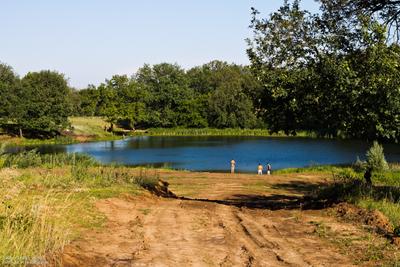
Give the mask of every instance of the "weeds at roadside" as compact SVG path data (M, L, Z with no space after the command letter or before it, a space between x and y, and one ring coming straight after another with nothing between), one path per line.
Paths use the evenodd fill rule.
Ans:
M159 176L158 172L154 171L150 173L149 171L144 169L140 169L139 174L138 174L134 177L132 182L137 185L141 187L146 189L153 188L157 185L159 180Z
M358 173L351 169L345 169L333 175L333 182L327 186L319 189L318 191L314 192L314 198L321 200L325 200L333 203L348 202L367 209L370 210L378 210L388 217L393 225L396 226L400 223L400 181L399 183L400 172L396 171L388 171L375 173L372 179L375 185L369 185L364 182L362 175L362 173Z
M141 190L134 177L128 168L111 166L102 166L88 156L76 154L41 155L34 151L30 151L12 155L8 154L0 156L2 165L0 169L0 218L0 265L8 262L18 266L28 264L36 260L45 260L56 261L56 259L51 259L49 255L55 255L71 240L79 236L83 229L91 229L103 226L106 218L93 207L97 199L113 197L122 194L138 194ZM151 184L150 180L145 173L142 173L140 181L145 184Z
M390 264L386 266L392 266L393 256L398 257L398 254L394 254L397 250L386 240L378 237L372 233L368 233L362 236L337 232L332 230L330 226L323 222L318 221L316 222L309 222L310 224L315 226L314 233L316 235L320 238L322 238L339 248L342 254L347 255L351 254L354 258L354 263L356 265L368 262L381 262L385 259L385 264ZM391 257L387 255L394 255Z

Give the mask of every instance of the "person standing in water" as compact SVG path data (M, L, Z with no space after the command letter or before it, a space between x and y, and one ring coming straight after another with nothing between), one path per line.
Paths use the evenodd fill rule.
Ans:
M262 175L263 167L261 163L259 163L258 168L258 175Z
M236 163L234 159L232 159L230 163L231 165L231 173L233 174L235 171L235 167Z
M271 173L272 168L270 163L267 163L267 175L270 175Z

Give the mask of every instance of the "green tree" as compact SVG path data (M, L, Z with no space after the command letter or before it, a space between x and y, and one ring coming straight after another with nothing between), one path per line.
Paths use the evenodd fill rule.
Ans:
M285 1L284 5L267 19L259 19L257 11L253 9L253 18L251 23L254 33L253 39L248 41L249 45L248 52L252 70L264 87L264 96L262 105L266 111L265 121L272 131L284 130L288 134L294 134L299 130L313 131L322 136L345 136L372 140L381 139L399 141L399 89L399 48L397 44L388 45L386 41L387 28L373 17L369 17L362 13L345 16L346 11L341 8L340 4L348 0L321 1L322 14L315 16L299 9L299 1Z
M174 127L189 123L187 122L181 122L180 119L179 109L184 105L191 101L194 97L193 90L189 86L188 80L185 72L182 68L175 64L162 63L153 66L145 65L135 74L134 78L148 94L146 100L146 109L148 117L148 126L159 127Z
M63 74L51 71L42 71L40 72L31 72L22 78L20 87L17 94L18 98L17 109L19 112L15 116L16 122L22 130L26 131L29 135L46 137L58 134L68 126L68 117L71 112L71 108L68 96L70 89Z
M313 120L313 117L307 116L312 109L304 108L315 102L312 90L316 90L309 78L310 71L309 65L315 63L320 53L319 38L313 18L309 12L300 9L300 1L294 1L292 5L289 1L285 1L283 6L276 12L270 15L268 19L258 19L258 10L252 9L252 18L250 26L253 30L253 38L248 40L249 47L247 51L251 64L251 68L254 74L263 86L264 90L261 99L261 106L264 110L264 118L270 130L274 132L283 130L288 134L295 134L297 130L301 129L307 126L302 119ZM301 112L306 110L306 114Z
M13 122L14 116L16 109L15 105L17 101L15 97L15 91L18 85L19 81L18 77L10 66L1 63L0 66L0 127L7 128Z
M255 78L249 68L220 61L212 61L212 62L190 69L187 74L190 82L190 86L200 99L208 99L199 106L202 110L202 116L208 120L208 125L212 127L222 128L229 127L234 127L251 128L257 126L257 120L256 116L263 111L260 105L262 96L261 86Z
M253 128L257 125L257 120L251 99L244 93L238 81L232 81L221 84L209 97L209 122L213 127L222 128Z
M396 0L319 0L324 11L329 11L330 15L335 14L336 20L347 21L354 20L358 17L362 16L367 17L378 17L380 21L382 21L385 26L388 36L391 36L390 41L399 42L400 40L400 1Z
M81 116L94 116L99 115L98 112L98 105L99 101L100 93L95 86L91 85L88 88L80 90L76 92L78 94L79 100L79 106L77 109L78 114Z

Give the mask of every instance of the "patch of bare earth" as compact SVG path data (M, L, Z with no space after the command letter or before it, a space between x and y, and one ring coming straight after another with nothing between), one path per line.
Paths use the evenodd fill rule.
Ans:
M353 266L356 262L368 266L376 266L379 259L361 259L370 234L353 224L339 221L322 210L302 210L297 201L307 191L321 184L322 177L270 176L238 175L167 172L160 175L169 181L171 190L183 198L175 199L160 198L150 195L131 198L115 198L99 201L96 207L107 216L108 224L104 229L89 232L65 248L62 258L63 266ZM196 196L185 197L185 192L193 192L190 186L198 189ZM375 237L374 242L385 242L383 238Z

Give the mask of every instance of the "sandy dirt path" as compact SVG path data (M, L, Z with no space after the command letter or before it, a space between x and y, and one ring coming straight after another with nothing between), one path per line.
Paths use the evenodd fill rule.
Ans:
M316 222L323 222L332 228L351 235L358 235L360 230L350 224L340 223L318 210L300 211L293 204L303 193L321 182L321 177L281 176L269 181L253 175L231 176L220 174L188 173L182 177L180 173L169 172L162 175L171 183L171 189L182 196L187 195L185 199L165 199L149 195L137 197L126 197L103 200L97 203L97 208L106 215L108 222L107 227L99 231L90 232L66 248L63 257L63 266L353 266L354 256L345 253L316 234ZM277 209L271 209L276 204Z

